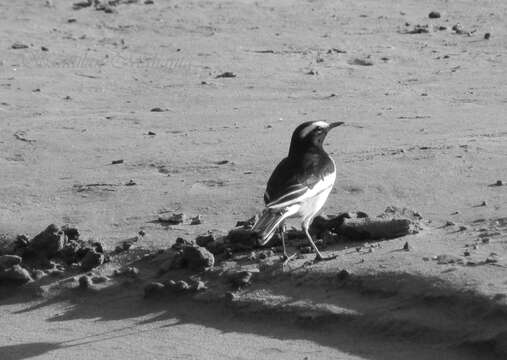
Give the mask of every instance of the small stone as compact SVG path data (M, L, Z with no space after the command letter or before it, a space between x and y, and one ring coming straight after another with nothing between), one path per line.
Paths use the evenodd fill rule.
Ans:
M180 237L178 237L175 242L176 243L171 246L171 249L178 251L178 250L182 250L187 247L195 245L192 242Z
M154 297L159 296L164 293L166 289L165 288L164 284L163 284L159 282L152 282L150 283L144 287L144 297L146 298L150 298Z
M440 18L441 16L441 14L437 11L431 11L428 15L429 18L433 19Z
M152 131L148 131L147 135L154 136L156 135L156 133Z
M200 235L196 238L196 244L203 247L209 247L207 246L215 241L215 236L211 233L206 233L208 234Z
M154 1L152 0L145 0L144 3L146 5L150 5L154 4Z
M455 226L455 223L453 221L449 221L448 219L444 225L445 227L454 226Z
M490 242L490 238L488 237L483 237L482 239L481 237L481 242L485 244L489 243Z
M151 109L150 108L150 112L163 112L167 111L167 110L160 107L155 107Z
M183 256L182 254L184 264L190 269L193 270L201 271L214 266L215 259L213 254L204 247L194 246L190 246L183 249Z
M465 31L461 24L460 23L456 23L458 24L453 25L452 29L455 33L460 34L464 34L465 32Z
M437 264L452 264L458 262L459 258L456 257L451 255L443 254L442 255L438 255L436 258Z
M484 34L484 38L485 40L489 40L491 36L492 35L488 32Z
M403 250L406 251L410 251L410 246L408 242L405 242L404 247L403 245Z
M430 261L430 258L428 257L423 257L422 260L425 261Z
M237 301L238 297L239 296L234 293L229 291L224 294L224 300L226 304L231 304L235 301Z
M497 180L495 184L497 186L503 186L504 184L502 180Z
M351 61L350 62L351 65L368 66L372 66L373 64L373 63L370 59L366 58L356 58Z
M12 47L10 48L15 49L25 49L29 47L28 45L18 42L16 42L10 46Z
M114 165L116 164L120 164L124 163L124 160L122 159L118 159L120 160L114 160L110 163Z
M83 289L87 289L91 287L92 287L92 280L90 276L84 275L78 278L79 285L79 288Z
M235 78L236 76L237 75L232 72L226 71L228 72L223 72L223 73L216 76L215 78Z
M168 223L174 225L183 223L185 221L186 217L184 213L174 213L176 214L168 215L160 215L158 219L161 222Z
M81 263L81 267L83 271L88 271L94 268L103 264L105 260L105 257L103 253L96 252L95 250L89 250L82 260Z
M12 266L21 264L22 260L23 259L19 256L15 255L4 255L0 256L0 270L6 269L12 267Z
M235 289L239 289L250 285L252 279L253 273L249 271L239 271L241 272L234 273L229 276L229 280L232 285Z
M343 281L348 279L350 277L350 273L347 270L343 269L337 273L337 278L339 281Z
M125 186L132 186L137 185L135 181L132 179L130 179L126 184L125 182Z
M8 269L0 271L0 283L4 282L17 285L22 285L33 280L29 272L24 268L19 265L14 265Z
M91 6L93 2L93 0L87 0L83 1L77 2L73 4L73 9L76 10L82 9L82 8Z
M190 221L190 225L197 225L202 224L202 219L201 215L197 215L197 216L191 218Z
M36 269L32 271L32 275L33 279L38 280L46 276L47 275L45 271L38 269Z
M74 23L78 20L74 18L73 18L69 18L67 21L67 23Z
M198 279L190 279L189 281L190 289L197 292L206 290L207 288L206 284L202 281Z
M461 225L458 230L459 231L464 231L468 230L468 227L464 225Z
M467 250L465 251L464 252L464 256L468 257L469 256L472 254Z
M182 280L175 281L173 280L169 280L163 283L166 289L174 293L183 293L188 291L191 289L190 285L186 282Z

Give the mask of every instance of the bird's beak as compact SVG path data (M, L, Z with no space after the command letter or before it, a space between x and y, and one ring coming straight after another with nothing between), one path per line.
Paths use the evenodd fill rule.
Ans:
M336 127L340 126L344 124L344 122L334 122L329 124L329 128L328 128L329 130Z

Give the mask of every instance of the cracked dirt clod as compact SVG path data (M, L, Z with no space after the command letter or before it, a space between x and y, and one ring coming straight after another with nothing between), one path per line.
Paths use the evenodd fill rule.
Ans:
M0 270L9 268L15 265L17 265L21 264L22 260L23 259L19 256L15 255L4 255L0 256Z
M50 224L46 229L34 237L29 244L28 249L33 252L37 255L46 257L49 259L55 256L59 251L63 249L65 241L64 233L59 227L54 224Z
M33 281L33 280L28 270L24 268L19 265L14 265L7 269L0 271L0 284L5 283L17 285L22 285L29 282Z

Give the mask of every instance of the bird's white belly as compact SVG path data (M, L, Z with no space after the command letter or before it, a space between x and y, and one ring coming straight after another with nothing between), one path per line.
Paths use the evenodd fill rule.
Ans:
M300 208L295 216L301 217L303 222L307 222L311 220L321 209L325 203L332 189L332 185L328 189L323 191L316 196L302 203Z
M325 203L333 187L336 177L336 173L334 172L326 176L311 189L306 193L303 200L298 203L299 208L290 217L294 218L296 217L301 218L303 223L310 222L313 217L318 213Z

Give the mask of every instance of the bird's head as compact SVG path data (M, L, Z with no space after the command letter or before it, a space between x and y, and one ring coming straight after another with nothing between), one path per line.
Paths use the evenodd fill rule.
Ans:
M324 140L329 131L334 128L345 123L339 122L328 123L324 121L311 121L300 124L293 132L289 153L295 153L299 151L305 151L313 149L318 150L322 150Z

